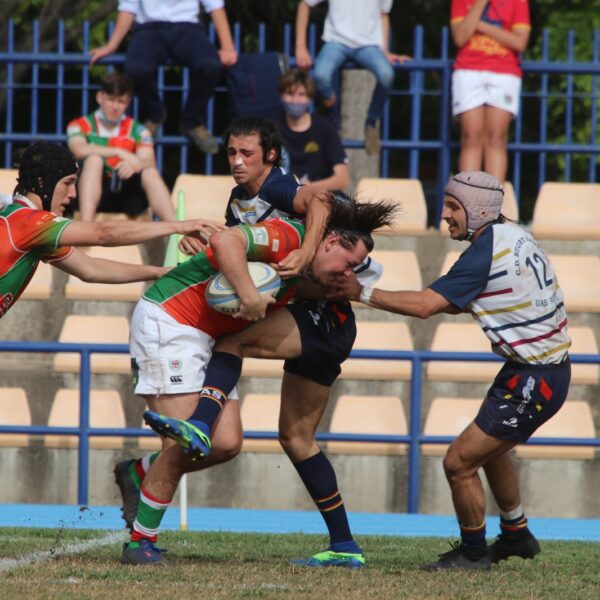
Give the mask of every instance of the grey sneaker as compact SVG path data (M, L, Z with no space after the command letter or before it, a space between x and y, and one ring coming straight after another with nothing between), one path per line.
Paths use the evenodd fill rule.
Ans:
M377 155L380 151L380 123L378 122L374 125L368 124L365 128L365 150L368 155Z
M115 480L119 488L122 500L122 517L125 521L128 529L132 530L137 513L140 496L140 490L131 473L130 468L134 468L135 459L121 461L115 465L114 470Z
M207 154L217 154L219 146L217 139L208 131L204 125L200 125L194 128L186 130L182 130L182 133L196 145L199 150Z

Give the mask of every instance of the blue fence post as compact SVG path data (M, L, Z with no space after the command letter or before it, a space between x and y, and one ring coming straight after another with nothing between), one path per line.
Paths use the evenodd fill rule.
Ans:
M13 120L14 116L13 112L14 98L14 63L8 62L6 66L6 109L5 130L8 137L12 133L13 127ZM14 21L10 18L7 25L7 54L10 55L14 53ZM9 138L5 143L5 168L12 167L11 161L12 151L12 143Z
M410 404L409 433L410 438L409 449L408 474L407 507L407 512L412 514L419 513L420 485L420 446L421 424L422 366L422 362L419 353L415 352L412 362Z
M88 504L89 484L89 437L90 393L91 375L90 362L90 351L86 349L81 350L80 369L80 424L78 458L78 504L84 505Z
M441 220L441 215L443 207L443 191L450 173L451 167L451 121L450 117L451 105L451 79L452 65L448 56L449 31L447 27L442 28L441 46L442 50L441 59L444 63L442 67L441 74L440 102L439 109L440 113L439 124L440 148L438 154L438 162L436 210L436 218L435 223L438 228Z
M420 140L421 97L423 90L423 71L411 71L410 76L411 104L410 129L410 140L416 145ZM416 26L414 30L414 41L413 52L415 60L421 60L423 57L423 49L424 31L422 26ZM418 178L419 172L419 163L420 151L416 148L410 150L409 155L409 177L414 179Z
M590 121L590 145L596 144L597 132L598 106L598 77L592 74L591 83L591 98ZM594 64L598 64L599 60L599 45L600 35L598 30L594 30L593 35L593 39L592 60ZM589 182L596 182L596 157L592 155L589 157L588 176Z

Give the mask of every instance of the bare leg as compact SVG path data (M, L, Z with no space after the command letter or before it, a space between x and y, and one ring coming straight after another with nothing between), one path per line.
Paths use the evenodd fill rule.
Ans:
M514 509L520 505L521 499L519 489L517 472L513 462L507 454L503 454L488 461L483 467L489 484L495 499L501 511L508 512Z
M508 133L509 128L512 118L512 114L507 111L495 107L485 106L485 113L484 161L484 170L488 173L496 177L500 182L504 182L506 179L508 164L508 155L507 151Z
M285 372L283 378L282 386L281 407L279 423L279 440L285 452L294 464L305 460L318 453L320 449L315 440L315 434L318 426L328 402L330 387L319 384L297 375Z
M486 464L491 460L505 453L517 444L516 442L500 440L484 433L475 423L471 423L450 446L444 460L445 473L451 488L454 507L460 523L466 527L476 527L483 523L485 515L485 496L481 481L477 472L480 467Z
M168 189L158 170L154 167L150 167L143 170L141 174L141 184L146 194L151 210L160 220L169 221L175 219L175 212Z
M459 115L459 119L461 131L461 148L459 158L459 171L466 171L481 170L482 166L484 141L485 111L485 107L483 106L465 112Z
M174 495L182 475L186 472L193 469L193 463L184 453L181 447L175 442L167 438L162 438L162 449L158 456L146 473L143 482L144 489L154 497L170 502ZM198 399L198 393L191 394L163 395L157 397L151 396L144 397L150 409L170 417L185 419L190 415Z
M79 179L78 188L78 197L79 201L80 217L83 222L91 222L94 220L102 194L102 179L104 175L104 161L102 157L95 155L90 155L84 160Z
M220 339L213 349L213 353L218 351L233 354L241 358L247 358L286 359L299 357L302 349L300 335L294 319L288 310L281 308L272 312L264 319L253 324L249 327L234 335L226 336Z

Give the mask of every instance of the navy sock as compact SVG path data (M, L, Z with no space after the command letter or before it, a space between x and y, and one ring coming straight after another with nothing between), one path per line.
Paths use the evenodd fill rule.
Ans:
M353 539L351 534L346 512L338 487L335 472L330 462L322 451L301 462L294 465L304 484L322 515L329 532L332 549L342 552L352 552L361 553L360 549Z
M469 553L475 555L485 554L487 548L486 537L486 525L485 521L480 526L474 527L465 527L460 524L461 541Z
M241 376L242 364L242 359L234 354L222 352L214 352L208 364L203 388L200 392L199 402L197 408L188 420L193 421L199 421L207 425L209 432L220 413L229 394L233 389Z

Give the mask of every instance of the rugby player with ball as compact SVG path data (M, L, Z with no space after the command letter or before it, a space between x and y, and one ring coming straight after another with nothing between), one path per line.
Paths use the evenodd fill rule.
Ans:
M266 219L254 225L242 224L213 234L207 249L174 268L154 283L137 305L132 318L130 346L135 392L144 397L150 410L144 413L145 421L164 435L162 450L147 469L141 485L139 504L129 543L124 546L122 562L130 564L164 563L163 553L155 546L162 517L174 495L181 476L202 467L180 445L182 437L177 424L189 426L185 421L198 405L199 390L203 388L205 370L215 341L225 334L239 331L265 316L266 312L289 303L301 282L301 277L282 279L275 296L259 293L248 267L249 261L278 265L290 254L300 249L305 238L305 225L297 219ZM304 271L315 284L325 287L348 275L364 261L373 246L372 231L390 224L395 208L387 203L329 202L329 213L320 242ZM232 315L217 311L209 305L206 292L213 277L219 271L227 278L240 301L239 311ZM198 431L198 436L209 444L209 432ZM176 441L166 437L172 431ZM229 396L236 399L236 391Z

